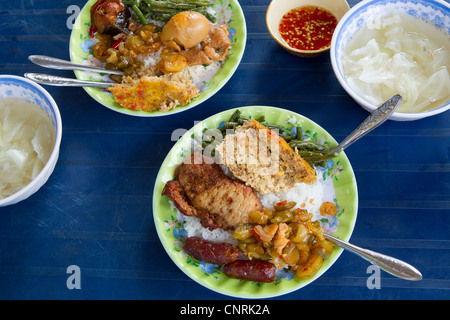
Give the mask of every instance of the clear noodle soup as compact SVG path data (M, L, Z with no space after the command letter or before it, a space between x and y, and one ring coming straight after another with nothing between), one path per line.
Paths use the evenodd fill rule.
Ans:
M46 113L36 104L21 98L2 98L0 101L0 199L8 197L19 191L33 180L41 171L49 159L53 149L56 137L56 132L50 119Z
M448 34L421 20L399 11L393 11L385 17L375 19L361 28L349 42L343 55L342 66L348 85L365 100L377 106L397 93L402 95L403 101L398 110L399 112L412 113L427 111L440 107L450 99L450 76L449 72L450 62Z

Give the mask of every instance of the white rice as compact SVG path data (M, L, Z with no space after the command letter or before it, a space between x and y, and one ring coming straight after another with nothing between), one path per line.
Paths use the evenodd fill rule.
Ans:
M201 90L205 83L209 82L219 69L221 64L218 61L212 60L212 63L208 65L199 65L189 66L181 71L185 73L192 81L197 88ZM161 56L162 46L159 50L145 55L141 59L145 67L155 66L161 60Z
M303 183L298 183L292 188L286 191L275 194L258 195L264 208L273 209L275 204L284 200L297 202L296 207L304 209L313 214L312 221L320 219L320 207L323 202L328 201L333 202L335 196L333 184L331 178L324 179L319 175L317 180L314 184L310 185ZM188 237L197 236L209 241L218 243L223 242L228 242L237 245L237 240L231 236L232 232L220 229L216 229L212 231L202 226L199 219L195 217L186 217L177 210L177 217L180 222L185 222L184 226Z
M156 65L161 59L161 55L160 55L163 48L162 46L158 51L151 52L143 56L139 56L139 59L143 62L145 67L156 66Z
M239 243L232 235L232 231L226 231L222 229L218 229L210 230L202 226L199 218L194 217L190 216L185 216L177 210L177 217L179 222L184 222L184 227L187 233L187 237L199 237L212 242L219 243L227 242L236 245Z
M221 64L217 61L213 60L211 64L205 66L201 65L190 66L182 70L190 77L197 88L202 89L205 83L209 82L219 69Z
M320 175L314 184L310 185L303 183L296 183L294 187L284 192L280 192L276 194L272 194L258 195L264 208L273 209L275 204L285 200L289 201L293 201L297 204L295 208L301 208L313 214L312 222L321 218L320 207L325 201L333 202L334 194L334 188L331 179L323 180Z

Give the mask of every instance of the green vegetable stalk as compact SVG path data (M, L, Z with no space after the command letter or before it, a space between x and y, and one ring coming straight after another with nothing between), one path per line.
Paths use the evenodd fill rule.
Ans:
M211 5L209 0L132 0L125 0L124 3L133 9L141 23L146 24L148 19L162 21L167 21L174 15L184 11L195 11L201 13L206 16L207 19L213 23L216 23L216 17L206 9Z

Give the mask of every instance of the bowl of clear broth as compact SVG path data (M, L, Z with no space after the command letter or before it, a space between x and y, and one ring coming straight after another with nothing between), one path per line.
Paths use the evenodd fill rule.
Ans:
M350 8L348 4L345 0L272 0L266 12L266 24L269 32L276 42L291 54L301 57L314 57L324 53L330 49L332 37L335 29L339 21Z
M450 109L450 3L440 0L416 0L412 1L388 0L371 0L359 2L339 22L333 37L330 51L332 67L337 78L344 89L361 107L371 112L391 96L399 93L402 97L402 103L390 119L400 121L416 120L442 113Z
M49 93L39 85L25 78L12 75L0 75L0 203L0 207L12 205L26 199L38 191L47 181L54 169L58 158L62 134L62 123L60 113L57 105Z

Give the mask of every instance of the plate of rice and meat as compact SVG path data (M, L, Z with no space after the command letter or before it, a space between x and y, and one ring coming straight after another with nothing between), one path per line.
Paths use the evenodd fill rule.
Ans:
M129 115L147 117L163 116L187 110L205 101L221 89L231 77L240 63L246 44L246 26L244 16L238 0L89 0L76 19L70 38L70 57L72 62L121 71L121 75L75 70L75 76L81 80L109 82L113 85L107 88L84 87L88 94L99 103L115 111Z
M166 157L157 176L153 196L153 214L158 235L168 255L181 270L198 283L212 290L225 295L243 298L266 298L286 294L304 287L322 275L340 256L342 249L335 246L324 237L325 232L346 241L350 238L356 221L358 201L356 181L350 162L343 151L332 158L326 153L338 144L329 133L312 121L294 112L278 108L265 106L248 106L222 112L210 117L194 126L181 137Z

